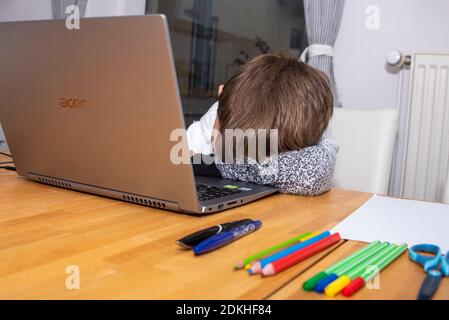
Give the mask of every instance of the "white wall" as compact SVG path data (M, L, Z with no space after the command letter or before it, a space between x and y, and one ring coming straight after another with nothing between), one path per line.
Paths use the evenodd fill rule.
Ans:
M352 108L371 107L395 107L398 88L398 75L389 73L385 67L385 54L390 49L398 49L406 53L413 51L438 51L449 52L449 0L443 0L346 0L341 28L335 47L335 58L336 78L340 89L340 93L343 106ZM365 12L368 5L378 5L380 16L380 30L369 30L364 26L367 16Z

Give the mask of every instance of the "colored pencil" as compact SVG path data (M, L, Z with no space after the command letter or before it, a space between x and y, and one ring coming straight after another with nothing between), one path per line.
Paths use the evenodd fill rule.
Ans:
M285 248L297 242L308 240L306 239L313 234L310 232L308 232L301 235L297 236L278 244L266 249L261 251L242 260L237 263L234 268L237 270L243 269L245 266L255 261L265 257L272 253Z
M380 243L378 240L367 245L361 249L357 251L351 255L343 259L331 266L315 275L307 280L303 284L303 289L306 291L311 291L320 280L335 272L338 268L356 259L365 252L369 250Z
M369 281L377 274L376 270L379 272L384 269L390 264L403 254L407 249L407 244L403 244L398 247L392 252L373 265L376 268L371 268L366 270L360 275L355 277L342 291L342 295L349 297L353 295L356 292L365 284Z
M282 250L265 258L260 260L253 263L248 271L251 274L256 274L261 273L262 269L268 264L279 259L284 257L292 253L308 246L330 235L330 231L326 231L314 237L300 243L293 245Z
M299 241L303 242L308 240L320 234L318 233L320 232L313 232L308 235L300 239L302 240Z
M346 274L346 273L378 253L390 245L387 243L379 243L357 257L356 259L352 260L331 272L328 276L317 282L313 290L318 293L323 293L325 288L331 283L336 280L340 276Z
M319 252L324 250L339 242L341 238L339 233L335 233L308 246L304 248L294 252L289 255L268 264L263 268L262 272L263 276L269 276L274 275L281 272L290 267L308 258Z
M374 256L347 272L347 274L341 276L326 287L324 291L325 295L329 297L333 297L339 293L344 288L357 276L361 273L369 266L373 265L388 255L396 249L398 246L393 244L385 248Z

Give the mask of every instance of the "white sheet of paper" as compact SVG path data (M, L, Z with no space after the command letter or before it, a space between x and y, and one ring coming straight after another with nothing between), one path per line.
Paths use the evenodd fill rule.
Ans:
M427 243L438 245L444 254L449 250L449 205L419 201L397 199L374 195L371 199L353 213L334 228L331 232L339 232L342 238L352 240L367 242L371 242L376 240L392 242L398 244L406 243L410 246L417 244Z

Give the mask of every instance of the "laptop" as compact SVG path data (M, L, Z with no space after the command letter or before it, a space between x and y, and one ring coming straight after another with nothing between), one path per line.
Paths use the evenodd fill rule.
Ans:
M214 177L195 176L191 164L174 164L170 157L175 146L187 149L187 140L170 139L173 130L185 128L167 22L164 15L96 18L81 19L80 30L67 30L64 20L17 22L0 22L0 120L19 175L40 183L117 199L145 206L192 214L212 213L239 206L276 192L275 188Z

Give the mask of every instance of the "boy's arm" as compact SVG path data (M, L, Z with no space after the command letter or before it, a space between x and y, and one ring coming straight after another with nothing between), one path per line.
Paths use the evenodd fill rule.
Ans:
M279 171L274 184L281 192L302 195L319 195L329 190L331 186L331 181L335 167L336 155L338 151L338 147L334 141L325 139L320 144L296 151L292 151L279 155Z
M201 117L200 121L195 122L191 124L187 130L187 140L189 149L192 154L212 154L214 150L213 146L215 137L213 135L213 129L219 129L219 124L217 116L218 105L218 101L212 105L206 113ZM218 96L220 96L222 92L224 87L223 85L218 85Z
M218 101L212 105L205 115L204 114L200 120L191 124L187 130L187 140L189 149L192 153L197 154L213 154L212 135L212 131L216 123L218 105Z
M301 195L319 195L329 190L334 169L338 147L335 142L325 139L317 145L302 149L283 153L267 159L260 164L254 162L247 164L224 164L218 161L217 166L224 178L234 179L259 184L268 185L272 185L278 188L280 192Z

